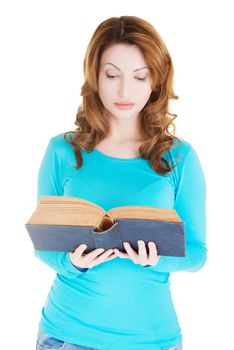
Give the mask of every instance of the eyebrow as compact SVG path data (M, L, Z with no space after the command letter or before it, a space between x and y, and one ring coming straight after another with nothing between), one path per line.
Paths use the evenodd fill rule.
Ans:
M145 66L144 67L133 70L133 72L141 70L146 68L149 69L149 67ZM113 64L108 62L109 63L104 64L106 65L109 64L113 66L120 71L120 70L117 66Z

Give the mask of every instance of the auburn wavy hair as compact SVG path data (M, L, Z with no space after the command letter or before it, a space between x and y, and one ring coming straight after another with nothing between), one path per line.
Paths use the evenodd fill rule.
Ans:
M122 16L118 17L112 17L99 24L94 33L88 45L84 61L84 83L81 89L82 103L78 108L76 116L75 124L79 127L72 131L68 131L64 133L64 138L74 149L77 164L74 168L79 169L83 163L80 147L88 152L92 151L107 135L110 129L108 118L104 112L104 107L99 97L98 90L98 83L99 65L102 53L113 44L120 44L137 45L140 49L149 68L152 81L152 91L149 99L139 114L139 122L140 132L146 136L146 140L139 148L140 157L149 160L152 168L157 172L162 175L169 173L176 165L171 164L161 156L172 147L174 139L180 140L175 134L175 126L173 121L178 115L169 113L168 109L169 99L178 99L173 90L173 79L174 71L172 61L169 53L165 44L160 36L152 25L141 18L134 16ZM172 126L172 134L168 129ZM73 137L68 137L69 134L73 134Z

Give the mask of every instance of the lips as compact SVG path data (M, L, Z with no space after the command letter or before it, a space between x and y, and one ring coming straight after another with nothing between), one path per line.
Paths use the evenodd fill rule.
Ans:
M134 105L134 103L115 103L116 107L120 109L129 109L133 107Z
M123 105L132 105L135 103L131 102L118 102L114 104Z

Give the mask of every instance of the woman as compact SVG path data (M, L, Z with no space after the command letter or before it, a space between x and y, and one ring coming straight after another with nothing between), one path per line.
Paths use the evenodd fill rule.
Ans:
M35 251L36 256L57 272L42 312L37 341L37 350L46 349L152 350L182 350L182 335L170 291L169 273L179 271L198 271L205 264L207 251L205 237L206 218L205 214L206 188L204 175L197 155L190 143L173 135L175 128L168 110L169 98L178 98L173 91L173 67L169 53L163 41L152 25L142 19L132 16L121 16L107 19L97 27L88 46L84 63L85 82L82 88L83 103L78 110L75 124L79 127L74 131L60 134L51 138L40 167L38 178L38 201L41 195L53 195L77 197L92 201L106 210L123 205L146 205L157 207L175 209L186 225L186 257L158 256L156 246L152 241L148 243L149 255L144 241L138 241L138 251L134 251L128 243L124 243L125 253L114 248L106 251L97 249L85 255L86 245L81 245L72 253ZM169 130L169 126L173 126L173 134Z

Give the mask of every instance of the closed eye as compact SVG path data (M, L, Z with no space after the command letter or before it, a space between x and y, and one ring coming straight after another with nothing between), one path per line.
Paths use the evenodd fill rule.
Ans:
M112 79L116 77L117 76L106 75L108 79L109 78ZM145 78L135 78L140 81L145 81L146 80L146 76Z

